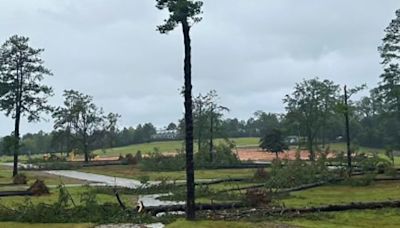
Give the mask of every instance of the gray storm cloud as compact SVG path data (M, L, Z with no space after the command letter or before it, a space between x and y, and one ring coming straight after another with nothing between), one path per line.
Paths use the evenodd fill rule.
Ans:
M376 86L381 69L377 48L383 35L383 30L394 16L394 12L400 5L397 0L375 1L356 0L352 1L338 0L321 1L309 0L277 0L273 1L251 0L204 0L204 20L192 29L193 49L193 74L194 94L216 88L223 104L231 109L230 117L247 118L256 110L279 112L284 110L282 99L286 93L290 93L295 83L305 78L316 77L327 78L341 84L358 85L366 82L371 87ZM183 47L181 33L179 29L165 36L155 32L156 25L161 23L166 14L154 8L155 1L145 0L56 0L15 0L11 1L1 0L0 27L0 41L4 42L12 34L30 36L32 46L46 48L43 58L55 76L45 81L54 87L56 96L50 100L53 105L62 105L62 91L66 89L76 89L93 96L97 104L109 112L119 112L122 116L120 126L132 126L144 122L152 122L160 127L181 118L183 110L182 100L178 91L183 83ZM51 131L52 121L33 124L22 124L23 133L40 130ZM1 115L0 120L0 136L12 132L13 121Z

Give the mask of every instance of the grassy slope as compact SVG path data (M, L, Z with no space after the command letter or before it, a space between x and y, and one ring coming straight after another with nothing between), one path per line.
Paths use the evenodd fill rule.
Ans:
M154 148L158 148L159 152L175 152L181 150L183 145L183 141L180 140L176 141L166 141L156 142L137 144L109 149L103 150L96 150L93 152L101 156L105 155L110 156L117 156L121 154L124 155L130 153L135 154L139 150L145 154L154 152ZM252 137L247 138L238 138L230 139L235 142L238 147L257 146L259 139ZM221 141L221 139L217 139L216 144ZM196 149L197 147L195 144L194 148Z

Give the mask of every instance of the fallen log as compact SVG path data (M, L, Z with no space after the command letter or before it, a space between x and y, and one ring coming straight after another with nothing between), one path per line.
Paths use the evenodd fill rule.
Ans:
M354 202L347 204L330 205L317 207L301 208L281 208L277 207L271 208L253 208L247 211L240 211L239 213L243 215L245 214L270 215L276 215L291 214L298 215L306 213L323 212L334 212L350 210L382 209L383 208L400 208L400 201L382 201L380 202ZM200 211L203 210L224 210L244 208L249 208L249 206L243 203L233 203L231 204L204 204L196 205L196 210ZM144 211L151 214L151 215L155 216L159 213L165 212L166 213L168 212L185 211L186 207L185 205L168 205L170 206L154 207L146 207ZM237 217L237 214L232 216Z
M279 190L275 193L281 193L281 194L293 192L300 191L312 188L321 186L326 184L329 182L324 181L320 181L318 182L307 184L302 185L290 188L287 188Z
M378 202L352 202L348 204L342 204L322 206L318 207L300 208L277 208L264 210L260 210L266 214L277 213L281 214L288 213L293 213L300 214L304 213L323 212L333 212L351 210L361 210L370 209L393 208L399 208L400 206L400 201L382 201Z
M326 184L330 182L323 181L319 181L321 182L318 182L307 184L302 185L290 188L287 188L276 191L276 193L287 193L291 192L304 190L312 188L321 186ZM219 191L219 193L221 193L233 191L237 191L253 189L261 188L266 187L266 184L257 184L259 185L254 185L245 187L233 188Z
M375 181L400 181L400 177L378 177L376 178L372 179Z
M120 206L123 210L126 210L126 206L125 205L122 201L120 197L119 193L116 189L115 187L113 190L118 202Z
M225 179L218 179L210 181L202 182L196 182L195 185L210 185L223 183L232 182L251 181L249 180L251 179L245 178L229 178Z
M19 196L32 196L33 194L32 192L28 191L3 191L1 192L0 193L0 197Z
M159 213L166 212L164 213L171 212L183 211L187 210L185 205L167 205L169 206L151 207L145 207L144 212L149 213L154 216L155 216ZM231 209L242 208L246 206L246 204L240 203L233 203L229 204L197 204L196 206L196 210L218 210Z

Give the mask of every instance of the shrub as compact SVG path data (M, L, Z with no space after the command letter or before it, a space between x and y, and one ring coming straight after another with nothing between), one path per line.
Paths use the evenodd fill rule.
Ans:
M232 150L234 147L233 143L227 142L218 144L215 148L215 155L213 161L211 161L211 157L209 153L205 150L199 152L194 155L195 164L195 168L213 168L238 164L240 164L240 162L236 155ZM185 155L184 151L180 151L174 156L166 156L159 152L159 151L156 147L153 152L147 157L143 158L140 163L143 170L150 171L177 171L184 170L186 162Z
M149 155L151 156L142 159L140 163L141 166L143 170L150 171L177 171L184 170L185 166L185 153L181 152L174 156L165 156L158 152L153 153Z
M135 157L138 162L140 162L142 159L142 154L140 150L139 149L136 153Z
M52 154L51 154L47 160L48 161L66 161L66 157L56 156L58 155Z
M39 180L37 179L30 187L28 190L30 192L35 196L38 196L50 194L48 187L45 184L43 180Z
M27 184L27 178L25 174L21 173L18 174L13 177L13 184Z
M221 166L225 166L239 164L240 162L236 154L232 151L235 146L233 143L228 140L227 139L224 143L220 143L214 147L215 151L215 152L212 157L206 146L202 148L206 148L201 151L195 154L195 166L198 168L212 168Z
M129 154L126 154L125 159L125 161L129 164L134 165L138 163L138 161L131 153L127 153Z
M353 186L367 186L371 184L376 176L377 175L373 173L369 173L362 176L356 177L352 177L348 178L343 182L346 184Z
M384 172L384 170L388 167L392 166L392 164L387 160L383 158L381 158L376 154L375 153L372 157L368 157L366 156L363 158L359 160L358 165L364 173L373 173Z
M259 206L268 205L272 200L272 194L268 191L264 189L249 189L246 191L245 198L245 202L246 202L251 206L255 207Z
M335 175L335 173L329 171L327 167L321 162L317 162L309 164L305 161L300 160L290 161L282 161L276 160L272 163L270 175L271 175L267 182L267 186L277 189L282 188L288 188L306 184L313 183L320 181L328 181L332 179Z
M138 180L139 180L142 185L146 186L148 183L150 179L150 177L148 176L139 176Z
M387 166L384 171L385 175L395 177L398 175L397 170L394 166Z
M259 168L255 171L254 175L254 179L257 180L268 180L270 178L270 174L266 171L265 170L264 168Z

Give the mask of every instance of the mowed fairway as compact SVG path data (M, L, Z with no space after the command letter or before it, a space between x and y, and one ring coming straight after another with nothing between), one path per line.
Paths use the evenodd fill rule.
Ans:
M103 157L125 155L129 153L134 154L138 151L140 151L144 154L154 153L156 147L159 152L170 152L174 153L182 150L184 141L182 140L176 140L174 141L161 141L137 144L121 147L112 148L103 150L95 150L94 153L99 155ZM237 147L257 147L259 142L259 138L253 137L248 137L246 138L235 138L229 139L235 142ZM215 145L223 141L222 139L215 139ZM197 147L197 143L195 143L194 148L196 151Z

